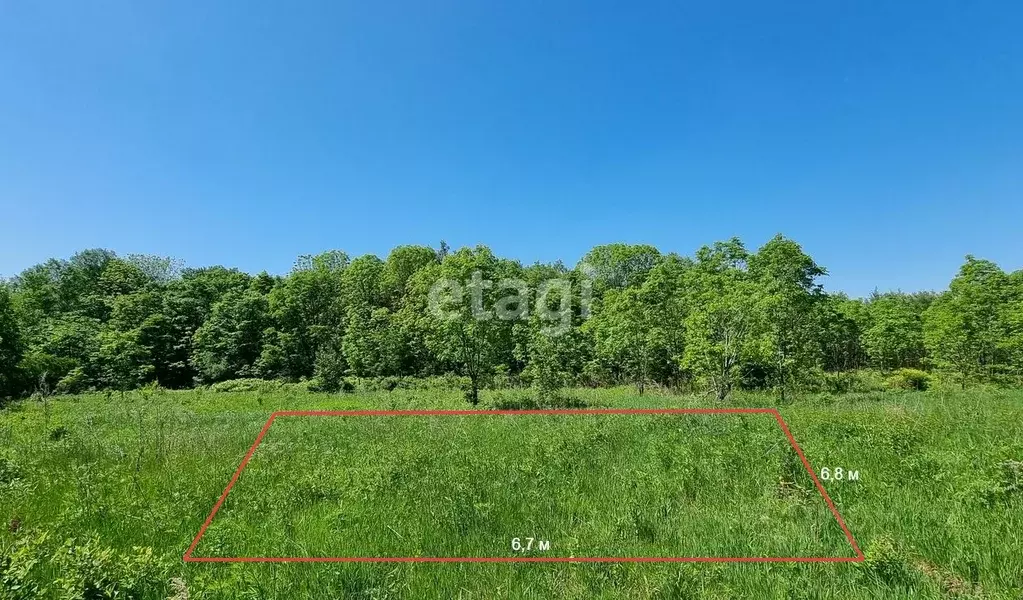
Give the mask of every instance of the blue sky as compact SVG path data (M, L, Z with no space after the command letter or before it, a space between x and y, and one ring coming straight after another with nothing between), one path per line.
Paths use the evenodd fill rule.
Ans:
M967 252L994 260L1008 270L1023 268L1023 3L982 1L646 2L523 0L512 2L148 2L100 0L93 2L8 2L0 4L0 275L10 276L35 263L90 247L174 256L191 265L224 264L252 271L286 272L297 255L331 249L384 255L397 243L489 244L497 253L526 261L563 259L571 265L593 245L615 241L642 242L689 255L702 244L739 235L754 248L779 232L795 239L831 273L826 287L863 296L875 288L943 289Z

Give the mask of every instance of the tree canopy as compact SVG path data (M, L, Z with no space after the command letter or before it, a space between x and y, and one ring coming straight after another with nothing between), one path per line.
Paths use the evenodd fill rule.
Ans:
M706 389L723 399L738 387L788 390L822 374L870 367L887 372L907 367L943 370L964 383L1023 377L1023 272L1006 273L992 262L969 257L945 292L885 292L861 300L826 292L821 282L827 273L794 241L778 235L753 252L737 238L704 246L691 257L663 253L648 245L611 244L594 247L572 270L560 263L528 265L496 256L486 245L462 249L398 246L384 259L369 254L352 259L340 250L298 258L290 274L250 274L222 266L185 268L176 260L93 249L33 266L0 285L0 397L97 389L128 389L152 383L175 389L243 377L320 381L323 389L337 389L345 377L428 376L456 372L468 378L467 400L478 403L480 390L497 376L516 379L545 396L563 385L691 386Z

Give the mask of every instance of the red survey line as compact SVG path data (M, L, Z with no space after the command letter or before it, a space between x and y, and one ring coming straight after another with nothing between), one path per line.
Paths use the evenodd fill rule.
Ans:
M232 478L215 504L212 510L184 555L183 558L186 562L194 560L192 554L195 548L211 523L213 519L253 455L255 451L270 428L278 413L272 413L266 422L235 472Z
M182 558L184 562L223 563L241 562L302 563L379 562L406 563L514 563L518 562L579 563L835 563L862 562L865 558L848 527L776 408L691 408L687 409L551 409L529 410L407 410L305 411L277 411L271 414ZM680 414L770 414L775 418L826 502L856 554L855 557L586 557L260 557L194 557L193 552L273 423L278 416L470 416L551 415L637 415L653 415Z
M493 416L514 415L632 415L643 414L652 415L675 414L768 414L775 415L777 410L769 408L690 408L686 409L540 409L518 410L370 410L340 411L279 411L274 413L275 416L462 416L485 415Z
M519 563L523 562L598 563L791 563L848 563L863 562L860 557L628 557L616 558L594 557L406 557L216 557L191 557L185 562L228 563L242 562L253 563L338 563L342 562L425 563Z
M844 533L847 539L856 553L858 561L862 561L866 559L858 545L854 537L816 473L789 429L787 424L778 411L774 409L774 415L779 425L788 439L790 444L799 457Z

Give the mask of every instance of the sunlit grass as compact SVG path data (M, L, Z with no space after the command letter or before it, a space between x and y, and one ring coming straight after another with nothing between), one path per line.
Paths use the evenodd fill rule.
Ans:
M290 417L278 418L219 513L195 556L474 557L769 557L853 556L852 548L772 417L761 415L682 415ZM515 553L510 544L515 537L551 542L550 550Z
M0 411L0 551L10 558L19 547L36 560L29 573L45 597L61 597L51 583L68 568L54 559L64 541L89 539L118 553L112 565L152 547L157 570L143 597L164 599L174 593L170 578L187 587L191 598L871 598L1020 597L1023 590L1023 493L1013 463L1023 460L1023 393L987 390L799 398L780 408L813 465L857 469L862 480L824 484L871 561L867 565L403 564L226 565L182 563L182 555L269 415L276 410L465 408L458 391L403 391L337 396L284 392L217 394L195 392L86 396L28 403ZM666 419L541 419L443 422L439 420L367 421L296 418L277 422L195 555L260 554L508 555L513 534L551 540L551 555L572 554L849 555L813 494L803 501L794 490L809 485L793 476L795 487L778 485L792 470L783 437L770 419L715 417ZM707 398L636 394L629 390L574 391L588 402L615 407L708 407ZM741 395L732 405L771 405L772 397ZM727 535L732 527L766 518L762 527Z

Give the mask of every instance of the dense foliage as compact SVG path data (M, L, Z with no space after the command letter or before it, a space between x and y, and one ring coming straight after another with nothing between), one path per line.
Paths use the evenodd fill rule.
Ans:
M905 368L944 372L960 382L1013 380L1023 375L1023 271L1007 274L993 263L968 257L947 291L940 293L876 293L864 300L824 292L819 280L827 273L793 241L778 236L753 253L736 239L701 248L693 257L662 254L652 246L615 244L596 247L572 270L559 263L528 265L497 257L487 247L436 250L420 246L399 246L384 260L370 254L353 260L341 251L301 257L286 276L252 275L225 267L183 268L174 260L93 250L34 266L0 285L0 398L101 389L127 390L155 383L169 389L243 378L306 380L327 391L344 389L348 377L428 376L455 372L468 377L467 400L477 403L480 388L498 379L532 385L543 398L565 385L637 384L708 389L723 399L735 388L789 389L820 385L832 374L870 367L889 374ZM466 282L466 293L447 299L454 309L442 316L430 309L440 280ZM559 296L551 281L560 282L572 295ZM495 307L516 318L494 318ZM507 299L509 285L518 296Z

